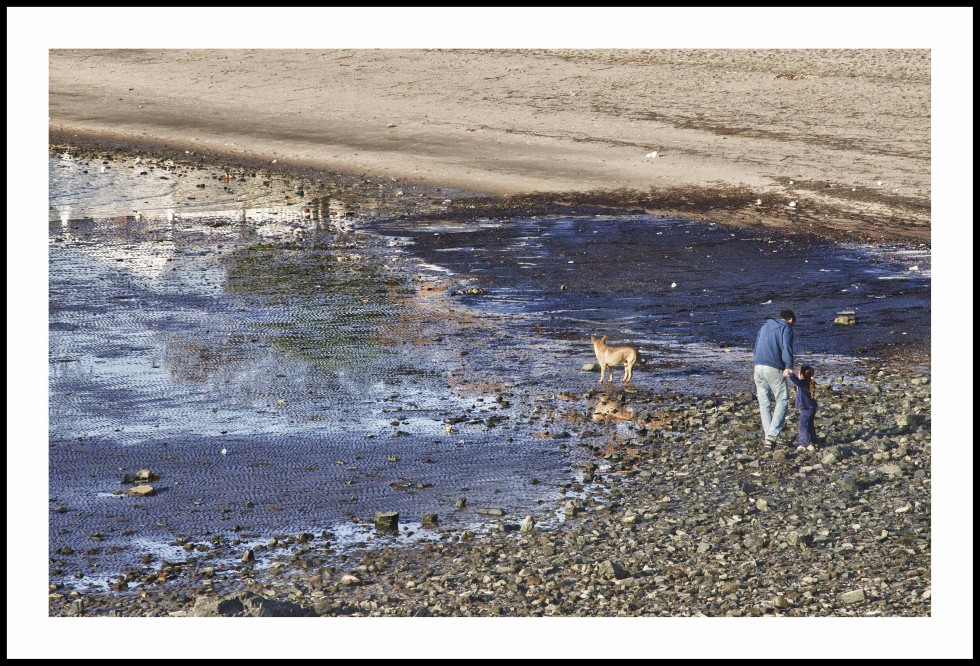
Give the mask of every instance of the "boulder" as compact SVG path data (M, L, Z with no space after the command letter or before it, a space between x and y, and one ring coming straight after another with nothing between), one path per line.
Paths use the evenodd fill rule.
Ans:
M239 594L221 598L207 597L198 597L194 605L187 614L192 617L313 617L317 614L312 610L295 603L266 598L251 592L245 592Z
M387 512L375 511L374 522L376 530L380 532L392 532L397 533L399 520L399 512Z

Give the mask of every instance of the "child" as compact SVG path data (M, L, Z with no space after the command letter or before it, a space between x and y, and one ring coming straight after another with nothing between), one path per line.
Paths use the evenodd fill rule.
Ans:
M783 372L797 387L795 406L799 411L799 431L800 443L797 450L813 450L816 437L814 421L817 405L815 398L816 390L816 385L813 379L814 369L810 366L803 365L800 369L800 377L788 369Z

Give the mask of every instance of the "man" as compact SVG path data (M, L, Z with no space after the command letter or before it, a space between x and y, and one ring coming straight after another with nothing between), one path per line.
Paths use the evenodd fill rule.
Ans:
M793 339L793 325L796 319L795 314L790 310L783 310L780 314L781 320L770 319L765 322L757 336L754 349L754 377L766 443L771 445L776 443L783 427L788 406L788 386L782 371L794 368Z

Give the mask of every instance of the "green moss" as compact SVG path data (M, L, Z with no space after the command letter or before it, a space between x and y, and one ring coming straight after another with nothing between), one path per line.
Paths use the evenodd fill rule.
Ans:
M256 329L263 332L273 345L322 369L350 368L363 364L364 360L388 353L392 350L379 333L380 327L396 313L397 307L391 296L405 291L403 281L382 272L380 262L366 254L353 259L330 249L298 249L258 243L233 253L226 261L227 293L260 297L262 306L283 308L286 314L278 321L255 323Z

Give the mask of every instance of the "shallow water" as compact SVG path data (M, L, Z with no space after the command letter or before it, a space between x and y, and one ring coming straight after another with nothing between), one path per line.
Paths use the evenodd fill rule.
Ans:
M559 419L556 414L588 408L581 396L598 378L580 368L594 360L588 334L640 346L650 363L634 376L638 385L686 393L751 390L749 345L761 320L787 306L798 312L798 352L829 381L854 381L856 358L901 342L929 343L930 283L927 248L841 246L799 238L764 237L710 225L647 216L429 222L312 218L282 197L293 185L270 175L223 184L217 171L185 171L117 158L104 173L97 163L56 157L51 160L50 263L50 438L51 552L64 546L87 551L91 534L99 534L98 551L67 566L91 577L134 563L143 542L166 548L178 536L229 534L236 525L263 536L329 529L342 535L352 519L396 509L408 525L433 512L447 528L483 522L476 508L503 507L510 521L552 504L583 452L574 444L603 434ZM118 497L121 477L146 467L160 474L155 498ZM856 312L858 327L832 326L836 312ZM480 295L452 295L478 285ZM460 511L452 503L463 496L469 501Z
M928 345L930 330L930 267L928 249L833 244L801 236L779 238L702 223L645 216L542 219L446 225L420 225L412 221L371 225L381 234L400 234L410 242L411 251L485 289L489 294L466 301L474 307L520 315L524 321L548 327L560 337L579 341L591 334L609 336L609 343L622 342L653 350L665 342L690 343L705 342L726 347L749 347L764 318L777 316L781 309L794 309L798 319L795 329L798 355L841 354L851 356L880 350L894 342ZM841 311L856 314L860 326L835 326L832 322Z

